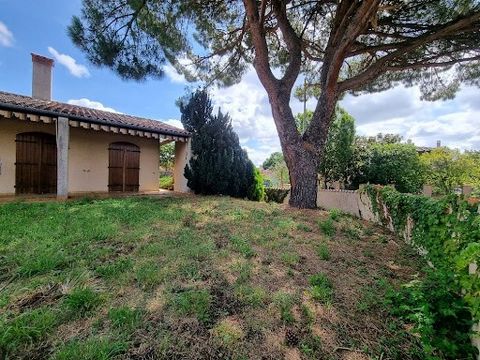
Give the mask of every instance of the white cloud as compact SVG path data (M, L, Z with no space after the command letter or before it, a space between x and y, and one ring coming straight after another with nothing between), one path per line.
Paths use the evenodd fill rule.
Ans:
M0 45L5 47L9 47L13 45L14 39L13 34L4 23L0 21Z
M119 113L119 112L112 108L104 106L102 103L95 101L90 100L86 98L82 98L80 99L74 99L68 100L68 104L86 107L88 108L110 112Z
M232 119L233 126L240 139L241 144L247 151L251 160L257 165L261 163L274 151L278 151L280 147L276 128L271 114L271 110L267 95L264 89L260 83L254 70L249 70L240 83L234 85L226 88L216 88L212 90L212 97L213 103L216 108L221 108L223 112L228 112Z
M52 47L48 47L49 52L54 58L57 62L66 67L73 76L80 78L85 77L89 77L90 73L86 66L77 63L77 61L72 57L68 55L59 53L57 50Z
M274 142L267 144L256 146L242 146L247 152L250 159L255 165L260 166L271 154L273 152L281 151L281 148L278 139L276 143Z
M464 149L480 149L480 89L473 87L462 88L454 100L430 102L420 100L420 90L416 87L407 88L401 86L382 92L355 97L347 94L340 104L355 117L358 135L375 135L379 133L396 133L402 135L405 140L412 139L418 146L435 146L437 140L441 140L443 145ZM250 158L257 165L261 164L272 152L280 150L278 135L271 113L271 109L266 92L260 83L254 70L250 68L240 83L227 88L217 88L212 90L213 104L231 115L234 128L239 136L241 144L248 152ZM303 104L293 97L290 104L295 114L303 111ZM308 109L315 109L315 100L307 103Z
M174 119L170 119L166 120L159 120L169 125L179 128L183 129L184 128L183 125L180 120Z
M410 88L398 87L381 93L364 95L359 97L346 96L341 105L356 118L357 132L362 135L374 135L378 133L396 133L402 135L405 139L410 139L416 144L422 146L435 146L437 140L441 140L443 145L463 149L480 149L480 127L478 123L480 116L480 107L477 100L480 92L478 88L470 87L462 88L454 100L430 102L419 100L420 92L418 88Z
M166 64L163 68L165 75L169 78L171 82L179 84L186 84L187 82L183 74L179 74L176 70L171 64Z

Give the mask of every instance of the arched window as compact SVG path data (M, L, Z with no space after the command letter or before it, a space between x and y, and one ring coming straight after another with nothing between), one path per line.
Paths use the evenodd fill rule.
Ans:
M110 192L137 192L139 188L140 152L140 148L133 144L125 142L116 142L109 145L109 181L108 188Z
M15 165L16 173L16 179L15 188L17 194L54 194L57 190L57 158L56 139L54 135L44 133L32 132L21 133L16 136L16 161Z

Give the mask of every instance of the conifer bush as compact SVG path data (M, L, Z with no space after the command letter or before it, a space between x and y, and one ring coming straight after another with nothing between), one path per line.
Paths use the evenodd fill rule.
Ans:
M264 193L262 178L249 158L245 150L241 148L238 136L233 129L230 116L219 111L215 116L213 112L213 107L208 94L205 90L198 90L192 94L187 102L180 102L181 120L186 130L192 134L192 157L185 169L185 175L188 187L198 194L212 195L217 194L226 195L239 198L247 198L258 201L263 199Z

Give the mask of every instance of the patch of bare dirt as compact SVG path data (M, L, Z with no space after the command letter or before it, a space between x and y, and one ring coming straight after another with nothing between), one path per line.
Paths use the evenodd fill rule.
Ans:
M60 287L56 284L50 284L37 289L33 292L28 293L19 298L10 305L9 309L15 311L23 311L27 309L36 308L44 305L48 305L53 303L57 301L62 295Z

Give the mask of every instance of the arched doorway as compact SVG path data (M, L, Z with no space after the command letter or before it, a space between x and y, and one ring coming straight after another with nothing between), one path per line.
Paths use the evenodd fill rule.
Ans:
M139 188L140 152L139 147L133 144L124 142L116 142L109 145L109 181L108 188L110 192L137 192Z
M30 133L21 133L16 136L16 161L15 165L16 173L16 179L15 184L16 194L53 194L57 192L57 158L56 139L54 135L43 133L28 132Z

